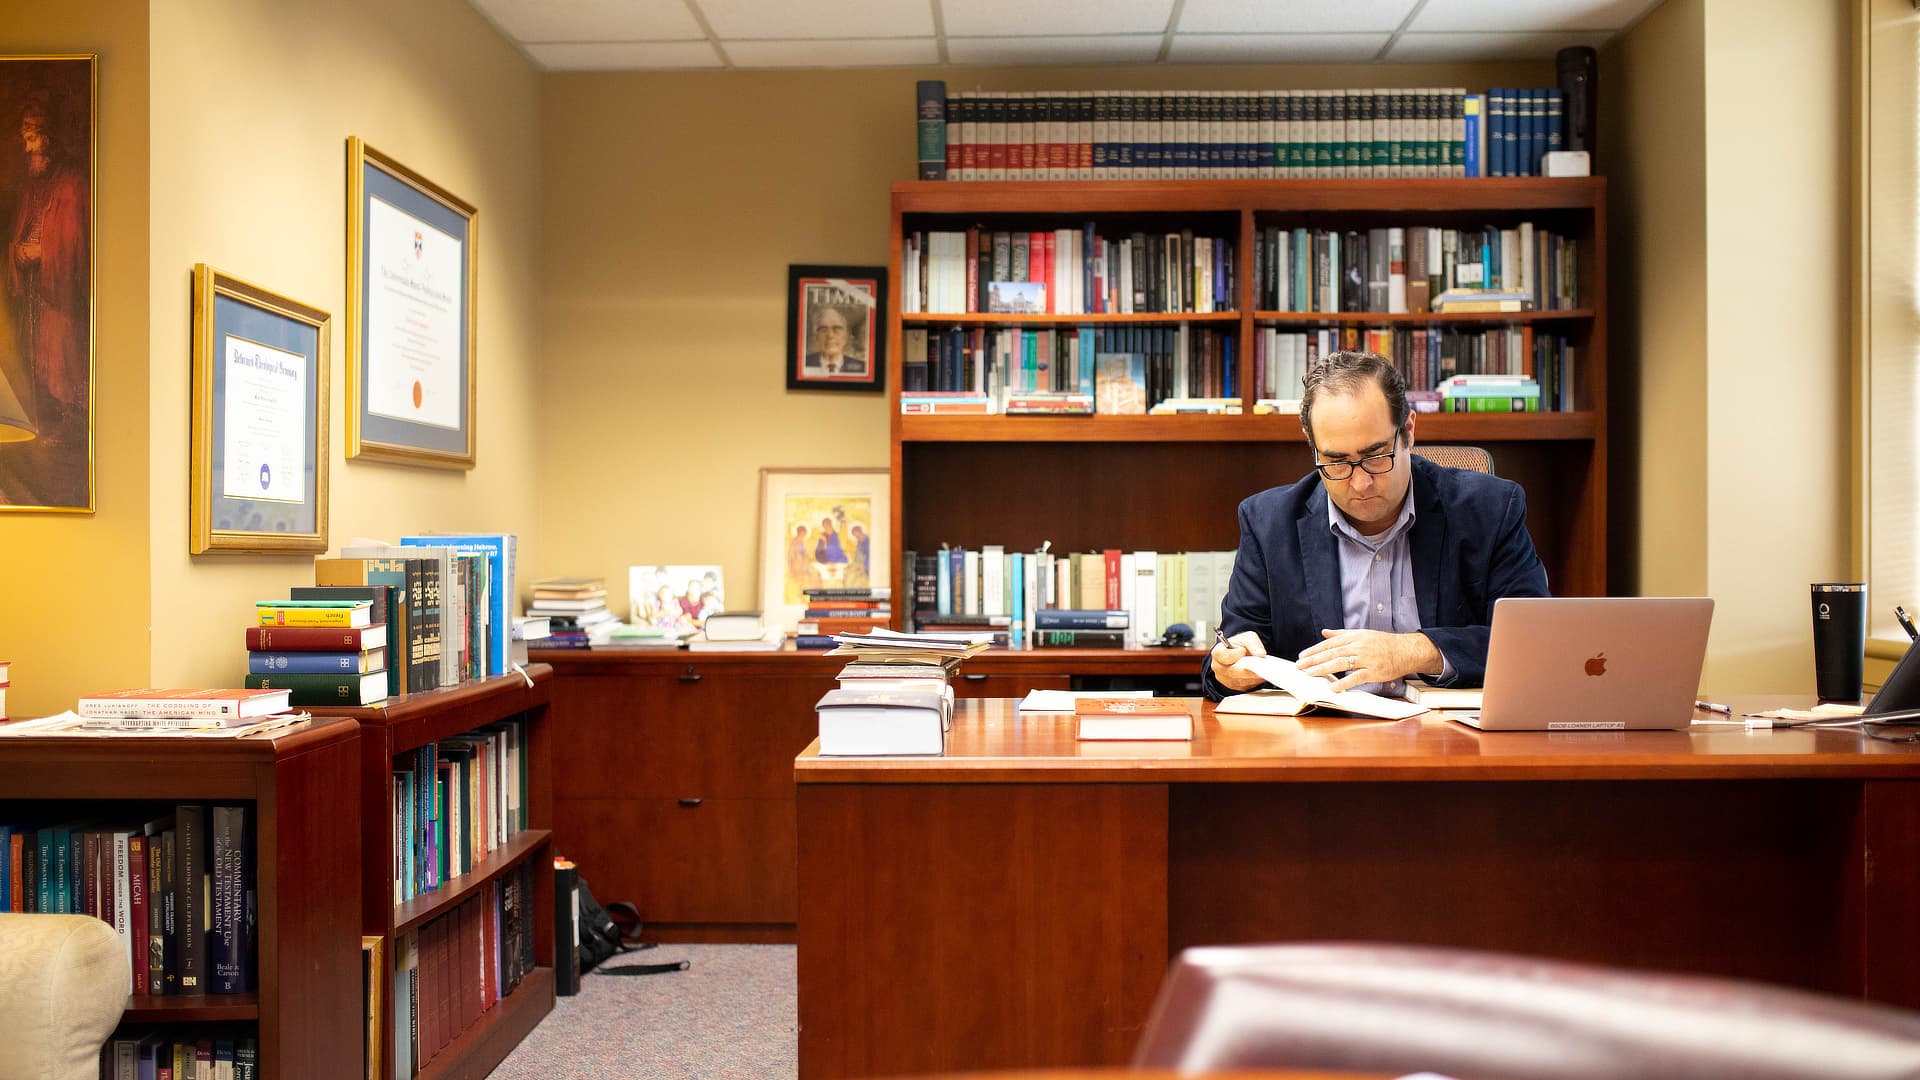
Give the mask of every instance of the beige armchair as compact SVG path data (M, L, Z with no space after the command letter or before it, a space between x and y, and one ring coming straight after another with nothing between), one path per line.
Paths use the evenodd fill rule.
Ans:
M97 918L74 915L0 913L0 1034L0 1080L94 1080L99 1074L100 1050L117 1025L126 1005L131 978L128 956L114 929Z

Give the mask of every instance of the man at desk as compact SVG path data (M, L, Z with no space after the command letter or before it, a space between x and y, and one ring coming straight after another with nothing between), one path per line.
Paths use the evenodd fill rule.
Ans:
M1363 689L1395 694L1409 674L1446 686L1479 686L1484 676L1493 605L1502 596L1547 596L1546 574L1526 530L1524 492L1516 483L1475 472L1441 467L1412 454L1415 427L1403 380L1391 361L1372 353L1336 352L1319 361L1306 375L1300 416L1316 470L1296 483L1259 492L1239 504L1240 541L1221 616L1220 635L1201 674L1210 700L1265 685L1257 676L1230 669L1244 654L1297 656L1303 672L1335 678L1335 690Z

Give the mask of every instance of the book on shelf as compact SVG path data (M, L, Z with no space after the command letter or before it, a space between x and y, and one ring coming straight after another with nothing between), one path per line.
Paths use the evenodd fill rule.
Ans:
M683 647L691 635L687 633L662 630L657 627L615 623L605 628L604 633L590 635L593 649L621 650L626 649L675 649Z
M1425 706L1400 699L1389 698L1358 690L1334 691L1332 679L1303 673L1294 662L1278 656L1245 656L1235 663L1235 668L1255 675L1290 695L1298 704L1296 711L1329 710L1388 720L1399 720L1418 715L1426 710ZM1250 707L1248 711L1273 711ZM1216 709L1227 706L1224 700Z
M829 756L937 755L944 753L946 728L951 708L950 691L866 690L841 688L828 691L815 705L819 723L819 754Z
M945 180L948 175L947 147L946 88L943 80L921 80L916 83L916 139L919 180Z
M364 706L378 703L387 699L387 678L384 669L362 674L340 673L248 673L245 681L250 688L289 690L292 705L304 707L345 706Z
M1448 289L1433 297L1431 305L1434 312L1443 313L1521 312L1533 310L1534 298L1530 291L1522 289L1507 290L1480 288L1456 288Z
M255 606L256 622L262 626L276 626L348 628L366 626L372 622L370 602L301 601L289 600L258 600Z
M605 596L607 592L605 577L554 577L536 580L530 586L532 599L579 599Z
M1047 608L1034 611L1033 626L1035 630L1116 630L1123 631L1129 628L1132 616L1130 610L1118 609L1081 609Z
M1032 645L1036 648L1121 648L1127 644L1129 633L1123 629L1051 629L1039 628L1031 633Z
M403 634L405 614L405 587L404 570L388 571L374 568L372 560L340 560L316 559L316 586L290 588L290 597L297 600L326 599L366 600L371 604L369 625L391 627L396 637ZM402 682L403 672L396 666L389 671L389 693L399 693L406 689ZM380 663L358 670L367 671L388 667L383 657ZM250 670L273 670L265 667L253 667L250 661ZM323 670L309 667L287 670ZM360 583L345 583L359 577Z
M249 651L248 673L323 673L362 674L386 670L386 651L383 647L358 651L291 651L283 652L256 650Z
M249 651L278 651L353 652L388 647L389 624L377 624L356 628L290 627L251 626L246 628L245 645Z
M757 641L765 636L766 630L761 611L719 611L707 617L704 626L705 639L710 642L747 641Z
M686 648L691 652L754 651L778 651L784 645L786 636L783 630L776 628L763 631L757 638L714 640L707 637L704 632L694 634L686 640Z
M197 719L238 720L283 712L289 707L288 690L265 688L143 688L98 692L82 696L77 700L74 712L82 718L135 719Z
M511 621L517 597L517 534L502 532L467 532L435 530L423 535L400 537L401 546L447 546L458 555L477 556L484 561L484 573L468 593L481 616L470 620L478 638L484 641L484 664L474 664L475 674L492 676L504 673L510 648Z
M1122 697L1077 697L1073 704L1076 722L1076 738L1083 740L1191 740L1193 717L1188 707L1176 699L1126 696Z

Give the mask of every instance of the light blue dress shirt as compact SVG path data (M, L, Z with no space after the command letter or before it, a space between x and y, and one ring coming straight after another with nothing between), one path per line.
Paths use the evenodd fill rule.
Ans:
M1370 538L1359 533L1330 497L1328 501L1329 522L1338 555L1343 604L1344 628L1376 630L1393 633L1409 633L1421 629L1414 584L1409 537L1415 518L1415 501L1411 482L1399 514L1388 530ZM1365 683L1352 688L1398 698L1404 691L1404 678L1384 683ZM1452 674L1451 664L1443 656L1442 678Z

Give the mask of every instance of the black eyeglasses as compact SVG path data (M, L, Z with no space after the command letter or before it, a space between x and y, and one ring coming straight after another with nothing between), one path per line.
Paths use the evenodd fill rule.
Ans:
M1325 481L1345 481L1351 477L1356 465L1370 475L1381 475L1392 471L1395 466L1397 453L1400 446L1402 432L1396 431L1391 450L1361 458L1356 461L1315 462L1314 466Z

